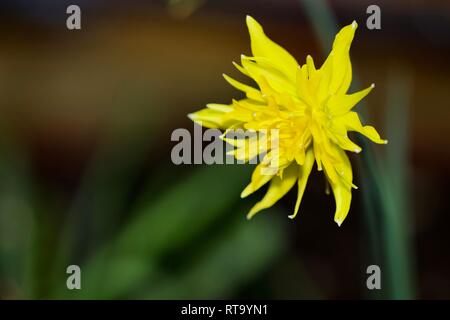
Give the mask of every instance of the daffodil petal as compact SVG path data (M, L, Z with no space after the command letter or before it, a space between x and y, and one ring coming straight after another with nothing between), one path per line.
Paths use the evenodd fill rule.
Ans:
M233 61L232 63L236 68L237 69L242 73L245 75L250 77L250 76L246 70L242 66L237 63Z
M307 152L306 152L304 164L301 166L299 166L298 175L298 182L297 180L298 188L297 198L294 211L294 213L288 217L292 219L295 218L299 210L300 205L306 186L309 176L313 167L314 161L314 153L312 149L313 148L309 148Z
M331 76L328 89L328 94L334 94L338 92L342 93L347 91L351 80L351 66L349 54L350 47L354 37L355 31L357 27L357 23L354 21L353 23L342 28L336 36L333 45L332 51L321 68L322 72Z
M334 220L340 227L343 222L348 214L350 207L352 195L351 194L351 188L346 187L342 184L330 184L334 194L336 204L336 208Z
M301 67L303 68L299 68L297 70L297 80L298 90L297 92L302 101L303 101L307 104L312 105L313 101L311 95L310 88L308 82L308 75L306 69L308 69L303 67L307 66L305 65Z
M205 127L210 128L221 128L223 129L228 127L237 123L237 121L228 117L226 113L222 112L209 108L205 108L190 114L187 116L196 123Z
M308 55L306 61L307 68L309 77L313 76L316 71L316 70L313 59L310 55Z
M349 139L349 138L346 133L345 135L339 135L335 136L338 145L345 150L353 152L360 153L362 150L362 148Z
M347 132L347 128L344 122L339 117L335 117L330 123L329 131L330 130L329 135L332 140L343 149L349 151L358 153L362 150L360 146L356 145L354 142L349 139Z
M342 115L348 112L358 103L366 96L371 92L374 87L373 83L371 86L367 88L352 94L339 95L335 95L330 98L327 103L327 107L330 114L337 116Z
M250 16L247 16L246 20L251 40L251 46L252 52L255 57L264 57L270 60L276 67L279 70L286 74L291 80L295 82L295 78L296 76L295 71L298 66L298 64L294 57L279 45L274 42L266 36L261 25L256 20Z
M262 139L258 139L258 137L251 137L253 138L234 140L238 141L236 150L227 151L227 155L232 155L238 160L243 161L245 163L256 157L262 153L267 151L268 146L267 143L262 143ZM223 139L224 141L229 142L230 139Z
M356 112L348 112L348 113L343 116L342 115L342 120L345 125L348 129L349 130L358 132L362 134L374 142L380 144L386 144L388 140L385 140L381 139L379 134L373 126L368 126L370 125L364 126L362 125L358 115Z
M223 74L223 76L228 83L237 89L245 93L248 98L260 101L264 101L262 98L261 93L260 91L250 86L244 84L230 77L225 74Z
M284 170L283 178L276 176L272 178L269 188L262 200L255 204L255 205L250 211L247 216L247 220L251 218L257 213L262 210L270 207L276 203L280 199L292 188L296 181L298 177L298 169L296 164L292 164Z
M229 105L223 104L214 103L210 103L206 105L209 109L220 112L225 113L231 112L233 109L233 107Z
M246 70L251 77L256 81L261 89L260 80L261 78L265 79L270 86L278 93L288 93L294 96L296 91L295 84L294 82L290 81L281 73L275 69L267 65L266 65L252 61L249 57L242 56L241 61L242 65Z
M334 218L334 221L340 226L345 219L349 211L352 197L351 192L351 185L343 181L352 181L352 170L350 162L347 156L343 150L337 148L342 162L339 169L342 171L341 173L343 180L333 181L329 180L334 195L336 207ZM329 172L328 169L324 169L328 177Z
M259 164L255 169L252 175L252 178L250 184L243 190L241 194L241 198L244 198L251 194L255 192L272 179L275 174L276 174L276 170L271 170L271 173L268 168L262 164Z
M340 86L337 90L336 94L343 95L341 94L346 94L349 89L351 85L352 77L352 66L350 58L348 58L346 64L347 62L347 66L345 68L345 73Z
M351 68L349 53L350 47L353 40L357 25L356 20L353 23L341 29L341 31L336 35L332 51L334 63L333 62L332 79L330 85L330 93L336 93L344 84L345 86L344 80L348 80L347 76L349 75L348 68ZM351 69L350 72L351 75Z

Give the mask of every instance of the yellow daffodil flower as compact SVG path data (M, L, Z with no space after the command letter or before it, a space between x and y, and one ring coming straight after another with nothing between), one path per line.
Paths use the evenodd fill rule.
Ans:
M260 211L272 206L280 199L297 183L298 193L294 211L290 218L294 218L297 214L309 175L315 162L319 171L323 170L334 194L336 205L334 221L340 226L348 214L351 202L351 189L355 188L351 165L345 151L360 153L361 148L349 139L347 132L356 131L378 144L387 144L372 126L363 126L353 107L374 88L373 84L366 89L353 93L347 93L352 79L352 69L349 52L357 25L355 21L341 29L335 38L331 52L321 67L317 69L311 56L307 56L305 64L301 65L284 49L266 36L260 24L253 17L247 16L247 25L250 32L252 57L241 55L241 65L234 63L238 70L255 81L259 88L252 87L224 75L226 81L246 95L245 99L235 100L229 105L219 104L208 104L206 108L189 115L192 120L206 127L223 129L238 128L255 131L275 129L279 130L279 141L277 149L279 160L278 168L268 174L262 171L270 166L271 149L261 150L267 152L264 158L256 167L249 185L243 191L240 197L246 197L271 181L265 197L251 209L247 217L250 218ZM247 160L254 155L247 154Z

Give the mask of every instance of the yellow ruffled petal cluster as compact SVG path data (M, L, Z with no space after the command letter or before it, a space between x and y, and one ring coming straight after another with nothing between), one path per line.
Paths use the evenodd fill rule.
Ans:
M351 165L345 151L360 153L361 148L348 138L347 132L352 131L359 132L374 142L382 144L386 143L372 126L363 126L357 113L352 108L374 88L373 84L365 89L352 94L347 93L352 80L352 68L349 53L350 48L357 26L356 22L342 28L335 38L331 52L326 60L320 68L316 68L312 56L307 56L305 64L301 65L284 49L266 36L260 24L251 17L247 15L247 25L250 32L252 56L241 56L241 65L234 63L238 70L255 81L258 88L244 84L226 75L225 80L235 88L245 93L245 99L233 100L231 104L208 104L206 108L189 115L192 120L206 127L223 129L238 128L255 131L277 129L279 133L277 152L279 159L279 166L269 174L263 170L269 167L273 150L258 149L258 152L266 152L266 156L256 168L252 176L251 182L244 190L241 196L246 197L266 184L270 182L266 195L248 212L248 219L263 209L269 208L297 184L298 194L292 218L297 215L308 178L315 162L319 171L323 170L334 194L336 205L334 220L340 225L347 216L351 202L351 190L354 186ZM245 160L249 160L254 154L243 152Z

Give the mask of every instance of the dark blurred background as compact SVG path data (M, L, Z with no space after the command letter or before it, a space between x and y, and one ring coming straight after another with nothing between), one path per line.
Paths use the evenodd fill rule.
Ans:
M413 298L450 299L450 220L448 198L450 171L449 81L450 63L450 3L443 1L317 1L284 0L48 1L17 0L0 2L0 299L82 298L125 299L269 298L280 299ZM350 54L358 80L355 91L375 82L377 87L358 110L391 142L386 146L374 146L359 166L353 157L357 186L350 214L340 229L333 221L334 199L324 193L323 176L313 173L296 220L287 219L295 203L295 192L249 222L244 218L249 208L263 195L263 191L244 201L238 196L251 177L252 166L173 165L170 160L171 134L175 128L194 128L186 115L210 102L226 103L241 95L221 77L222 73L238 75L231 62L238 61L241 53L251 54L245 19L247 13L258 19L273 40L281 44L302 63L309 53L319 66L325 57L323 47L331 44L334 34L322 39L317 25L335 23L323 20L332 16L340 27L357 19L359 26ZM366 288L366 268L373 263L382 266L382 290L372 292ZM82 271L82 290L66 290L66 266L78 264ZM66 7L71 4L80 5L82 30L71 31L66 28ZM366 29L366 9L371 3L381 7L381 30Z

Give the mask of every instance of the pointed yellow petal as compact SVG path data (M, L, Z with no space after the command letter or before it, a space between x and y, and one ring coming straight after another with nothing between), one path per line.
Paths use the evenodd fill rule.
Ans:
M272 89L279 93L287 93L293 96L296 94L295 82L290 80L282 73L263 60L259 60L256 63L254 58L247 57L245 56L241 56L241 62L243 66L251 77L255 80L261 89L263 90L261 82L261 79L265 79Z
M387 140L381 139L379 134L374 127L370 126L362 126L361 122L357 113L352 111L348 113L341 117L342 121L349 130L358 132L362 134L374 142L380 144L386 144Z
M342 28L335 37L335 39L333 43L333 50L343 50L345 51L349 49L353 40L355 32L358 26L358 25L355 20L352 23Z
M336 136L337 142L338 145L345 150L353 152L360 153L362 150L362 148L349 139L349 138L346 133L343 135L338 135Z
M335 117L329 124L329 137L340 147L345 150L358 153L362 151L361 147L357 145L349 139L347 132L347 127L343 121L341 117Z
M342 28L336 36L330 54L320 69L323 74L327 74L331 77L329 83L328 94L343 93L347 91L351 81L351 64L349 54L350 47L353 40L357 24L355 20L353 23Z
M307 104L312 105L313 103L312 97L308 83L308 76L307 69L306 65L303 65L302 68L298 68L297 71L297 83L298 89L297 91L299 96L302 100L304 102Z
M232 64L242 73L247 76L249 76L248 72L243 67L237 63L233 61Z
M350 162L347 156L343 150L336 148L339 155L340 153L341 163L338 169L343 178L342 180L334 181L329 180L334 195L336 206L336 208L334 217L334 221L340 226L346 217L349 211L351 202L351 184L345 183L345 181L352 181L352 170ZM328 176L329 172L328 169L324 169Z
M250 16L247 16L246 20L251 40L251 48L254 57L263 57L267 58L275 64L277 69L284 73L293 81L295 81L296 74L295 73L298 64L294 57L287 52L284 48L274 42L266 36L261 25L256 20Z
M338 89L337 90L336 94L346 94L350 87L352 79L352 66L350 58L347 61L347 66L343 69L345 69L345 75L343 76L342 83Z
M242 161L245 163L256 157L262 153L267 151L268 145L260 141L262 140L255 136L251 138L245 139L241 139L237 140L231 139L235 141L237 149L229 151L228 150L227 155L232 155L238 160ZM230 139L224 138L223 141L229 142Z
M330 97L330 85L332 77L332 70L333 60L329 57L320 70L320 77L317 88L317 98L320 104L321 103Z
M333 45L332 53L332 57L334 61L333 68L333 77L331 84L331 92L335 92L342 86L346 76L351 78L351 70L347 74L348 68L351 68L351 64L349 54L350 47L353 40L357 25L356 21L353 21L353 23L342 28L340 32L336 36Z
M348 214L350 208L351 200L351 188L346 187L346 186L342 184L332 185L332 189L334 194L336 205L336 209L334 219L335 222L340 226L345 219Z
M233 107L229 105L224 104L210 103L206 105L209 109L225 113L230 112L233 110Z
M204 108L196 112L188 114L188 117L196 123L205 127L210 128L220 128L225 129L232 125L236 124L237 121L229 118L227 113L222 112L208 108Z
M307 64L308 76L311 77L316 71L316 70L313 59L310 55L308 55L306 61L307 61L306 66Z
M269 188L266 194L261 201L258 202L250 211L247 216L247 220L251 218L257 213L262 210L270 207L276 203L280 199L292 188L296 181L298 176L298 167L296 164L292 164L284 170L283 177L282 179L278 176L273 177L270 184Z
M363 90L347 95L335 95L330 98L327 103L327 107L329 112L333 115L337 116L342 115L348 112L359 102L366 96L370 93L375 86L373 83L371 86Z
M259 164L255 169L252 175L251 183L243 190L241 194L241 198L244 198L251 194L255 192L272 179L273 177L276 173L276 171L272 171L272 174L267 174L268 170L264 170L265 166L263 164Z
M228 118L229 119L233 119L241 123L244 122L250 121L252 118L252 112L241 107L240 106L239 102L235 100L233 100L231 105L233 109L229 112L225 114Z
M223 74L223 76L228 83L237 89L244 92L249 99L253 99L259 101L264 101L262 97L261 96L261 92L258 90L250 86L244 84L232 78L225 74Z
M298 177L298 182L297 180L298 188L297 200L296 202L294 212L293 214L288 217L292 219L295 218L298 212L300 205L306 186L308 179L314 163L314 153L312 149L313 148L309 148L307 152L306 152L304 164L305 165L299 166Z

